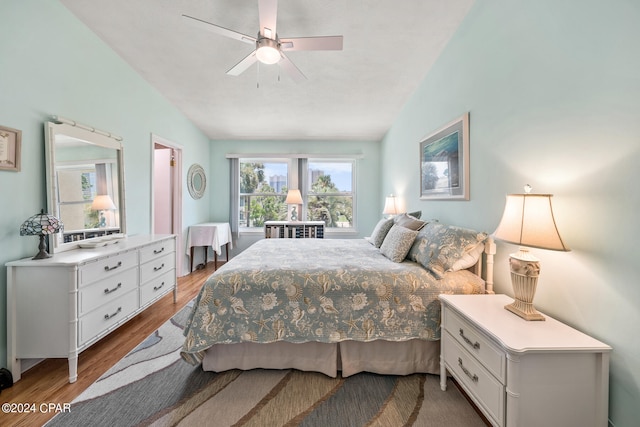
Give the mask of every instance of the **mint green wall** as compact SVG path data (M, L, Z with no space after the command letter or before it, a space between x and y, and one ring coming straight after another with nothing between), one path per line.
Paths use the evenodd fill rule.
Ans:
M163 98L119 57L57 1L45 0L0 1L0 4L0 120L0 125L22 130L22 167L20 172L0 171L0 366L6 366L6 262L34 255L37 251L37 237L19 237L19 226L25 219L46 207L46 195L44 169L44 122L52 115L59 115L123 136L125 161L128 234L150 233L151 145L151 132L183 146L184 176L189 165L196 161L208 168L209 141L199 130ZM184 188L183 226L209 219L210 196L194 202Z
M636 335L640 321L640 271L636 241L640 234L636 212L640 204L639 170L640 158L640 56L637 44L640 39L640 1L477 0L471 11L382 142L382 194L392 192L404 197L409 209L423 209L423 216L493 232L500 220L506 194L521 192L525 182L534 186L534 192L555 194L554 204L559 230L573 252L563 253L535 250L543 266L535 301L537 308L611 345L610 420L617 427L637 425L640 414L640 342ZM465 112L470 111L471 179L471 200L467 202L419 201L419 139ZM507 263L508 254L517 250L513 245L499 244L496 262L496 291L512 295Z
M343 235L339 237L363 237L368 235L382 216L383 203L380 193L380 142L358 141L225 141L212 141L210 164L211 168L209 172L212 185L212 205L211 210L212 220L227 221L229 217L230 185L230 161L226 158L226 154L317 154L319 158L324 154L357 154L361 156L356 163L356 182L357 198L356 202L357 234ZM243 234L238 241L234 251L243 250L258 239L261 235L253 236Z

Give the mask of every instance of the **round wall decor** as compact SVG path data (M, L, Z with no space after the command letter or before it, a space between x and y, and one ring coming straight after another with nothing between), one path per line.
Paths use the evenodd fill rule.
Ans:
M198 199L203 197L206 186L206 177L204 169L198 164L193 164L189 169L187 179L188 190L190 194L193 199Z

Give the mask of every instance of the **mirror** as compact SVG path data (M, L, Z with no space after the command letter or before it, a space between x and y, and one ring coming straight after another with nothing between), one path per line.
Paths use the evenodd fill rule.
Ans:
M125 233L125 220L123 150L119 137L64 119L56 118L56 122L47 122L45 135L46 171L48 212L60 219L65 227L62 233L52 234L50 238L49 251L54 253L74 249L89 241L94 242L107 236L115 237Z
M204 169L198 164L193 164L189 169L187 178L188 190L193 199L199 199L203 197L206 186L206 177Z

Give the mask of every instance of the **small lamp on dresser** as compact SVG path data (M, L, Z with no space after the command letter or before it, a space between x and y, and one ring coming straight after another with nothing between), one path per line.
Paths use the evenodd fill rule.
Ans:
M296 206L303 203L302 197L299 189L293 189L289 190L286 198L285 203L294 205L291 211L291 221L298 221L298 214L296 210Z
M49 258L50 256L46 250L45 236L63 231L63 224L57 217L48 214L42 209L40 213L29 218L20 226L20 236L27 236L36 235L40 237L39 244L39 253L32 259L36 260Z
M516 300L511 304L505 306L505 308L526 320L545 320L544 316L533 307L533 301L537 286L538 277L540 272L540 261L528 251L527 247L563 251L570 251L560 236L554 217L551 200L552 194L530 194L531 188L528 184L525 188L525 194L511 194L506 196L506 202L503 216L494 234L495 239L510 243L521 245L519 251L510 255L510 267L512 284Z
M115 204L110 196L105 194L106 195L97 195L94 199L91 206L91 210L99 211L100 216L99 221L99 227L102 228L106 227L108 225L104 213L105 210L115 210L116 208Z

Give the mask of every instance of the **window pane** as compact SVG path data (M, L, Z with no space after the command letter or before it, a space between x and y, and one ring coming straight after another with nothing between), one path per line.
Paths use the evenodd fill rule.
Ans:
M329 195L308 196L308 219L314 221L324 221L327 227L337 227L344 228L353 226L353 211L352 213L353 199L351 196L329 196Z
M262 227L265 221L276 220L287 220L287 205L284 203L287 191L288 163L284 161L261 161L240 160L240 172L239 227Z
M309 161L308 166L309 179L308 180L310 188L308 189L310 193L347 192L352 193L352 172L353 166L352 162L331 162Z

